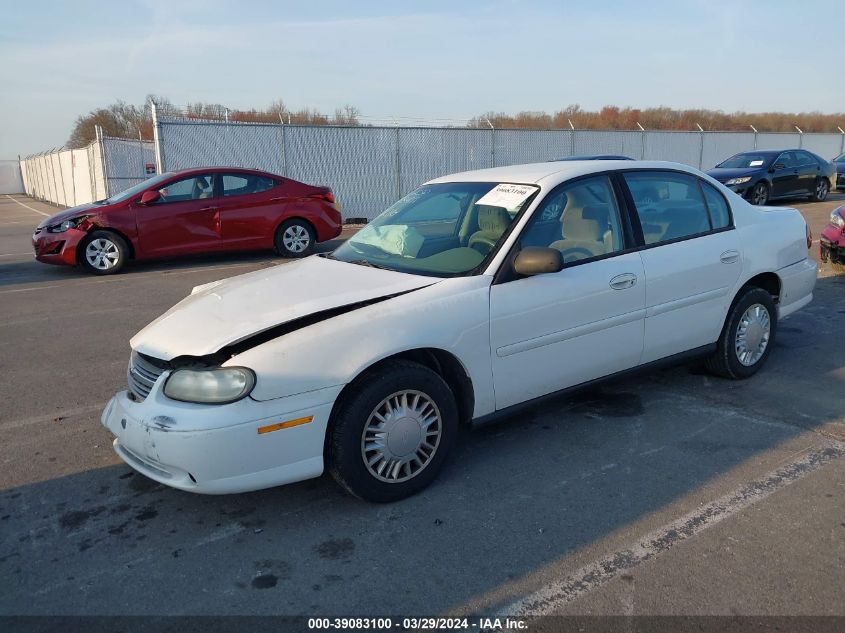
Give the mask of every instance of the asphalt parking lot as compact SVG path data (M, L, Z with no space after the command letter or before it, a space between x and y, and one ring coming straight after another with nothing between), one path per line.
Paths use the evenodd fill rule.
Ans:
M813 304L781 323L776 346L764 370L748 382L731 382L707 376L694 367L679 367L633 378L539 406L509 421L464 434L437 483L420 495L392 505L371 505L344 495L328 476L291 486L238 496L206 497L169 489L135 474L117 458L98 416L113 393L125 388L129 337L200 284L284 262L270 252L133 265L122 276L99 278L33 261L30 242L32 228L56 208L21 196L0 196L0 430L0 614L154 614L427 615L468 613L658 615L845 615L845 358L842 345L845 308L845 274L823 268ZM816 237L845 196L839 192L824 203L787 202L801 210Z

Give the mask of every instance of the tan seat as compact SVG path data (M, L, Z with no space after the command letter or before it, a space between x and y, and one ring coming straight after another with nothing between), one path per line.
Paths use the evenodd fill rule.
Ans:
M564 262L575 261L605 254L613 250L612 237L609 227L609 221L610 209L608 205L587 205L580 208L566 208L561 224L562 239L553 242L550 247L561 251L564 256Z

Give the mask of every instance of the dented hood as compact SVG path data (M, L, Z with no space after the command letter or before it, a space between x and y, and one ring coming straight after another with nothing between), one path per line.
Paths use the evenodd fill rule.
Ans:
M148 325L131 339L131 345L134 350L162 360L169 360L181 356L204 356L270 329L315 313L373 300L424 287L440 281L434 278L379 269L313 256L288 264L280 265L197 287L193 293Z

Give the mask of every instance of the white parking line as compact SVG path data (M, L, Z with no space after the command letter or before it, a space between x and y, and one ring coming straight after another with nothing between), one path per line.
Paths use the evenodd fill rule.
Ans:
M49 217L52 215L38 210L30 206L19 201L11 196L5 193L6 197L20 205L45 217Z
M616 552L583 567L568 577L553 582L504 608L499 616L523 617L554 614L567 604L636 566L661 554L680 542L690 538L815 471L831 461L845 456L845 444L834 440L824 446L817 446L814 451L766 475L643 536L627 548Z
M18 253L0 254L0 258L9 257L14 257L27 255L32 256L34 256L32 252L25 252L21 253Z
M272 260L260 260L255 262L242 263L181 270L158 270L130 275L118 275L107 279L81 280L76 283L68 283L61 285L48 285L6 290L0 290L0 294L25 292L59 288L74 288L91 285L108 283L125 282L132 280L145 280L155 276L165 275L169 277L173 277L200 272L233 269L248 266L262 265ZM283 262L278 264L270 264L270 266L283 265Z

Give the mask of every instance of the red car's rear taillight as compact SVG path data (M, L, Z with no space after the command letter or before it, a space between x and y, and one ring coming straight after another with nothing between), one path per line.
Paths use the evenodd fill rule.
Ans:
M333 193L331 189L327 189L316 193L309 197L327 200L330 203L335 204L335 198Z

